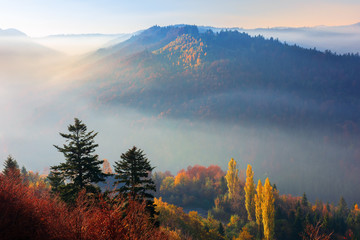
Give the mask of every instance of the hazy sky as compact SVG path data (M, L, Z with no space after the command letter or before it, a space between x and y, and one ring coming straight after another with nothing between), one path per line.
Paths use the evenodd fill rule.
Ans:
M149 27L156 24L161 26L181 23L201 25L209 25L219 27L242 27L247 28L284 26L298 27L303 26L330 25L345 25L360 22L360 0L354 0L227 0L223 1L209 0L184 0L180 1L162 0L41 0L0 0L0 29L15 28L20 30L32 37L39 37L52 34L69 33L119 33L132 32Z

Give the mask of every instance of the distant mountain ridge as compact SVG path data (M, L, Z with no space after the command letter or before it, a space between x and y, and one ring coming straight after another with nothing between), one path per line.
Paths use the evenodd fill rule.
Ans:
M285 44L273 39L267 40L260 36L252 37L247 34L236 31L222 31L215 33L210 30L202 32L195 26L179 26L161 27L155 26L124 42L96 53L102 55L94 68L107 70L101 72L91 84L99 85L97 98L106 103L119 103L146 110L157 114L166 113L170 116L182 116L223 120L234 122L243 121L271 122L277 124L290 124L339 126L348 120L359 124L360 100L358 95L360 84L358 77L360 73L360 58L353 54L341 56Z
M28 36L24 33L16 29L11 28L9 29L1 29L0 27L0 37L26 37Z

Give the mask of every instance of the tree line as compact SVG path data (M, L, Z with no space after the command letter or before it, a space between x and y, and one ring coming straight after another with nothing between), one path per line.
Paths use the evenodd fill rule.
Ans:
M360 210L357 204L350 208L342 197L337 206L319 201L313 204L308 201L305 192L301 198L289 195L280 195L275 184L271 184L267 177L263 186L260 178L255 185L253 168L249 164L245 172L241 170L234 159L229 160L227 172L215 165L207 167L196 165L179 171L175 177L169 172L157 172L151 175L154 169L141 149L134 147L122 154L114 166L115 174L100 169L103 162L94 151L98 147L94 139L98 133L87 130L87 126L81 121L75 118L74 123L68 126L69 133L59 133L65 140L64 145L54 147L64 155L65 162L52 166L50 174L45 178L24 168L20 170L17 162L10 154L5 161L4 169L0 176L0 211L4 213L0 221L0 239L254 239L278 240L287 239L358 239L360 235ZM111 191L100 190L99 183L110 177L114 177L115 182ZM96 235L91 235L89 231L95 231ZM203 212L194 210L202 207Z

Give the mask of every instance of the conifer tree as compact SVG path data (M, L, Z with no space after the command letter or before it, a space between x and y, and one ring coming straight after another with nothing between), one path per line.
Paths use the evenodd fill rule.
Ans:
M65 187L64 178L60 172L56 170L52 170L49 174L47 178L48 178L51 188L51 192L54 193L60 193L61 196L62 190Z
M153 220L156 214L154 202L154 197L152 193L156 191L156 187L151 177L151 172L155 167L151 167L150 163L141 149L137 149L134 145L134 147L121 155L121 160L115 162L114 168L116 173L115 178L117 180L114 184L114 186L120 185L120 187L117 191L122 197L126 198L130 198L134 200L141 201L145 200L146 204L146 208L150 215L150 219Z
M5 161L4 164L3 174L6 176L10 176L8 175L12 174L17 177L17 176L20 177L20 173L19 166L16 160L10 155L9 155Z
M261 205L262 209L262 215L264 232L264 236L266 240L270 240L273 239L274 234L275 222L275 216L274 201L273 190L270 184L270 182L268 178L267 178L264 185L263 192L263 197Z
M61 133L59 134L66 139L66 143L62 147L54 145L55 148L65 156L65 163L61 163L60 165L51 167L51 171L53 174L53 180L49 180L54 184L52 187L59 190L64 201L71 202L75 199L79 191L84 190L88 193L97 193L100 191L98 187L94 185L94 184L105 180L104 175L101 170L101 165L104 161L98 160L98 155L94 153L96 147L98 147L94 140L97 134L93 131L87 132L87 127L83 122L76 118L74 120L74 125L69 125L68 128L69 134ZM69 182L60 188L58 188L57 183L62 182Z
M228 189L228 193L229 199L233 198L236 194L239 189L240 185L239 181L238 170L236 166L236 162L232 157L228 164L229 169L228 170L226 175L225 178L227 182Z
M21 170L21 174L23 177L27 177L26 176L28 173L25 167L26 166L22 166Z
M250 164L248 164L246 174L246 182L244 187L245 193L245 205L248 215L248 220L251 221L255 220L255 204L254 200L255 192L255 188L253 178L254 173Z
M309 205L309 204L306 193L304 192L301 200L301 204L305 207L308 207Z
M262 211L261 204L263 200L263 188L261 180L259 178L256 190L256 193L254 198L255 206L255 216L257 225L258 227L258 231L261 239L261 235L262 217Z

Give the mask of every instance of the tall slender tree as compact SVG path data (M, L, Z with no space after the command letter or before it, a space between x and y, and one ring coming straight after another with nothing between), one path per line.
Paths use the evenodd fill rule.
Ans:
M238 170L236 166L237 163L236 162L232 157L228 164L228 170L226 175L225 178L227 182L228 189L228 193L229 199L233 198L238 192L240 187L240 184Z
M245 205L248 215L248 220L251 221L255 220L255 201L254 203L255 189L254 181L253 179L254 173L252 170L252 166L249 164L248 163L246 174L246 182L244 187L245 193Z
M267 178L264 185L263 192L263 197L261 205L262 209L262 215L264 232L264 236L266 240L270 240L273 239L274 235L275 223L275 214L274 201L273 190L270 184L270 182L268 178Z
M263 200L263 188L261 180L259 178L256 190L256 193L254 198L255 204L255 215L256 221L258 228L259 237L261 238L262 233L261 235L262 217L262 211L261 204Z
M79 191L84 190L88 193L99 193L99 188L94 184L104 180L105 175L101 172L101 165L103 161L98 159L98 155L95 152L95 148L99 146L93 141L97 134L93 131L87 132L87 126L80 120L76 118L74 120L74 124L68 126L69 134L60 133L61 136L66 139L66 143L61 146L54 145L55 148L65 156L65 163L61 163L60 165L51 167L52 174L56 179L52 182L54 187L59 190L64 200L70 202L75 199ZM55 181L57 184L63 181L68 183L60 188L54 185Z
M134 200L146 202L146 208L150 215L150 219L154 221L154 216L157 214L155 210L153 191L154 193L156 191L156 187L151 177L151 171L155 168L151 166L149 161L145 155L142 150L134 146L125 153L121 154L121 160L115 162L114 168L116 173L115 178L117 180L114 184L114 186L119 186L117 192L119 192L119 195L125 198L130 198Z

